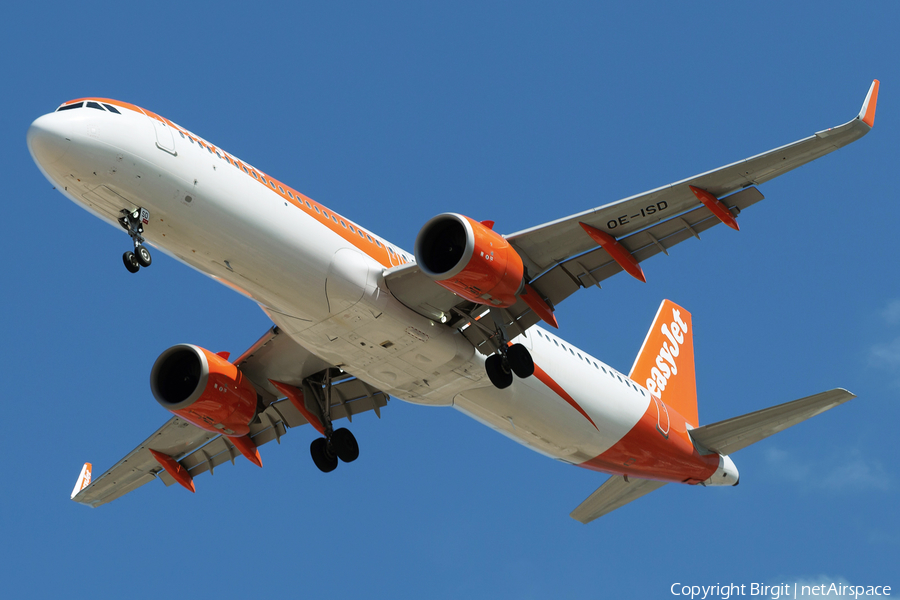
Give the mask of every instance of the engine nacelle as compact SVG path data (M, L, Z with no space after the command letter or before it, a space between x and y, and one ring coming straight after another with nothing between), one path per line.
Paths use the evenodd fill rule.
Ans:
M163 352L156 361L151 372L151 390L158 402L166 409L205 430L230 436L242 436L249 433L249 424L257 414L257 390L243 375L239 369L227 360L198 346L181 343Z
M418 234L415 244L415 255L419 268L443 287L472 302L498 307L508 307L514 304L524 285L524 267L520 256L503 237L484 225L460 214L444 213L429 220Z

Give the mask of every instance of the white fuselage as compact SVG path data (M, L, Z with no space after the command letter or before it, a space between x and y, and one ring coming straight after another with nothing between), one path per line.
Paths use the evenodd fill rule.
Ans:
M537 326L517 340L529 348L536 364L562 391L553 388L536 376L516 380L507 390L495 389L485 375L483 356L456 330L421 316L396 300L382 282L385 269L413 260L407 252L213 146L184 129L140 109L117 105L119 114L87 106L48 114L36 120L29 131L29 148L45 176L70 199L116 227L123 209L147 208L151 216L143 234L149 244L255 300L280 328L314 354L396 397L413 403L454 407L536 451L577 465L603 454L625 436L648 410L651 399L645 390L606 365Z

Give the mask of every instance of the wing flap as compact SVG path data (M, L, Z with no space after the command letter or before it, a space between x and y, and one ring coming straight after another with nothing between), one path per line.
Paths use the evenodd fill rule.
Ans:
M575 509L569 514L572 518L585 524L609 513L665 485L666 482L632 478L626 479L620 476L612 476Z
M599 286L602 281L622 271L622 267L600 246L581 255L560 261L532 282L531 286L553 305L558 304L580 289L594 285ZM722 223L707 207L701 205L693 210L618 240L640 263L659 253L667 253L671 247L700 234ZM519 334L538 322L540 318L520 299L515 305L502 311L503 316L511 335ZM751 187L722 199L723 203L735 214L763 199L763 195L755 188ZM469 326L461 332L482 354L490 354L496 350L496 344L490 333L476 326Z
M728 455L850 400L856 396L847 390L838 388L825 392L715 423L690 430L690 435L695 442L708 449L724 455Z

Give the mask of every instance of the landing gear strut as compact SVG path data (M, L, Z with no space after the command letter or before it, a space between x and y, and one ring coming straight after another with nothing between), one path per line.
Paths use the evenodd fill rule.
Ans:
M324 398L318 393L319 389L314 390L313 394L319 406L322 417L322 424L325 430L325 436L315 439L310 446L310 453L313 461L319 470L326 473L334 470L338 465L339 460L346 463L355 461L359 456L359 446L353 434L346 428L333 429L331 414L331 395L332 383L330 370L325 370L323 386Z
M134 246L134 251L128 251L123 254L123 261L127 270L132 273L136 273L141 267L149 267L152 261L150 253L143 244L145 240L142 235L144 225L149 223L150 214L145 208L139 208L133 212L123 209L121 212L123 216L117 220L127 232L132 239Z
M532 376L535 369L533 360L527 348L519 343L510 345L502 317L491 310L491 314L497 329L500 342L498 352L486 358L485 367L488 376L493 385L499 389L504 389L512 384L513 375L523 379Z

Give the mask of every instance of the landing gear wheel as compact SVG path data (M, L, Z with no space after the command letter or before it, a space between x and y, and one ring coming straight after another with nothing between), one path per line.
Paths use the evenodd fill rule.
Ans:
M319 470L326 473L335 470L338 464L338 457L332 452L326 439L324 437L315 439L311 444L310 449L311 456L315 464Z
M136 246L134 254L136 258L138 263L143 267L149 267L152 261L151 256L149 252L145 246L139 244Z
M334 431L331 438L332 448L340 460L346 463L352 462L358 458L359 454L359 446L353 434L347 428L341 428Z
M516 376L523 379L534 375L534 362L527 348L521 344L516 343L507 349L507 357L510 368Z
M504 389L510 386L513 380L513 376L508 363L502 355L498 354L493 354L486 359L485 364L485 368L488 376L493 385L499 389Z
M130 251L128 251L123 254L123 262L126 268L129 272L134 273L138 272L140 268L140 265L134 253Z

